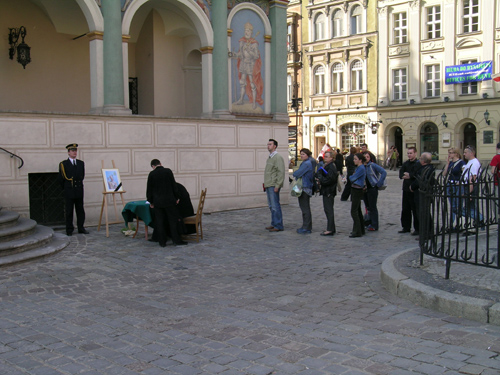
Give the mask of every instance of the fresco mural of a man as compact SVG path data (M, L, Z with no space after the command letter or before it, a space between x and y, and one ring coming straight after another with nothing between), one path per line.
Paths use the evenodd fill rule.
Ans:
M246 93L250 103L252 103L252 109L256 109L257 103L261 105L263 104L262 94L264 86L261 74L262 63L259 50L259 46L257 40L252 36L253 32L253 25L248 22L244 26L244 36L239 39L239 50L237 53L237 65L240 88L240 94L239 99L235 104L240 105L244 103L243 99Z

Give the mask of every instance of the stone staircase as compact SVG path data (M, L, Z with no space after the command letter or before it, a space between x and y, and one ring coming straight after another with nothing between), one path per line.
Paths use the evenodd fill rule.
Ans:
M56 233L50 228L41 225L37 225L36 221L26 218L21 218L18 213L4 210L0 206L0 266L3 266L53 254L65 248L69 243L69 238L64 235Z

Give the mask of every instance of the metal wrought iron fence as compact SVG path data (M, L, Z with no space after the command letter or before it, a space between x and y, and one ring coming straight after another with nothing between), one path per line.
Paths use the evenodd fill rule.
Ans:
M424 254L443 259L445 263L445 279L449 278L451 263L457 262L492 268L500 269L500 238L498 234L500 228L499 217L499 209L500 185L495 185L494 177L487 168L482 168L479 175L474 183L470 184L466 181L452 182L442 173L435 178L430 178L420 181L419 211L420 255L420 264L423 265Z

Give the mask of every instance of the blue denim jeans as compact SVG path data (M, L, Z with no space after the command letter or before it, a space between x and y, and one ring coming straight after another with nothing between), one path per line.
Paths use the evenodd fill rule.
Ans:
M469 194L469 185L462 186L462 195L463 199L464 207L462 207L461 216L471 218L473 221L472 225L479 225L478 221L483 223L484 218L479 209L479 200L477 199L478 195L478 188L479 187L475 186L473 191Z
M274 193L274 187L267 187L266 190L268 205L271 211L271 224L274 228L282 230L284 229L283 222L282 212L280 202L279 191Z
M457 185L450 184L452 185L448 185L446 189L448 197L450 202L451 210L451 219L450 226L453 226L455 221L456 215L459 214L460 196L459 198L460 187Z

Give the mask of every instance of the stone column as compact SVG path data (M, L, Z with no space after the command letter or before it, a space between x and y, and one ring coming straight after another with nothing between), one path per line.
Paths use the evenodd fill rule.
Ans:
M409 49L410 53L409 60L409 68L407 72L408 92L407 100L409 103L412 98L417 103L421 103L421 87L420 83L422 78L423 80L421 69L420 41L421 39L420 35L421 30L420 21L421 4L419 0L410 1L410 7L408 17L408 29Z
M378 90L379 94L378 101L378 106L388 106L390 99L388 90L390 82L389 71L390 67L388 63L388 42L389 38L388 23L388 10L387 6L377 9L378 14L379 32L379 36L378 40L379 46L379 54L378 85Z
M271 59L270 57L271 67L270 71L271 77L271 106L270 110L273 115L275 120L288 121L286 94L286 68L287 54L286 47L287 25L286 16L287 6L289 1L281 0L274 0L269 2L270 6L270 12L269 17L273 33L271 43Z
M486 25L495 25L495 12L489 10L495 9L495 5L493 0L482 0L482 20L480 24L483 30L483 51L482 61L487 61L492 60L494 64L495 56L494 58L495 40L495 29ZM485 94L487 94L489 98L493 98L495 95L493 84L494 80L489 80L480 82L480 93L481 97ZM495 72L493 69L493 75Z
M98 31L94 31L87 34L89 39L90 59L90 77L91 99L91 106L90 113L95 114L102 113L104 104L103 93L103 33Z
M213 113L215 117L230 117L228 89L228 76L229 72L228 67L228 41L227 18L227 1L212 1L212 25L214 37L214 42L212 58L212 62L214 69L212 70L213 82Z
M107 0L102 2L102 10L104 21L105 29L103 41L104 93L104 113L109 114L127 115L132 113L129 109L125 107L123 58L121 24L121 0Z
M444 38L443 44L444 42L443 75L443 98L447 97L453 102L456 98L456 92L457 86L459 89L461 85L453 85L455 84L445 85L445 79L446 67L449 66L457 65L455 43L456 17L447 17L445 22L442 23L443 27L442 35ZM457 9L456 10L455 2L451 2L445 1L442 7L442 15L454 15Z

